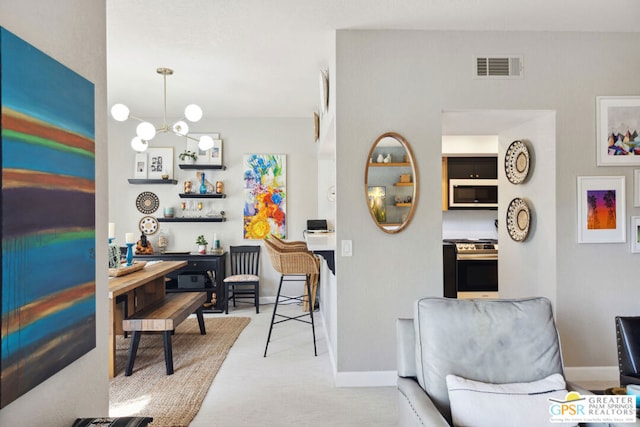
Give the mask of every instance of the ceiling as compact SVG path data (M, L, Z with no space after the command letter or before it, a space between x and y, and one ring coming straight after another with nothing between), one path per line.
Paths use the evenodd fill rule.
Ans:
M167 111L170 118L181 117L184 106L196 102L203 108L205 117L223 118L246 117L312 117L320 102L319 71L330 66L337 29L386 29L570 31L639 31L640 0L286 0L107 0L107 68L109 105L120 102L129 105L132 115L147 118L162 117L163 78L155 72L158 67L172 67L174 75L167 77Z

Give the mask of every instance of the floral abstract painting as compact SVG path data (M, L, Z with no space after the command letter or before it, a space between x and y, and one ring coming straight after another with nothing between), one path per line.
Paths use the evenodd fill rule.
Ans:
M0 28L0 123L2 176L1 180L2 234L2 281L0 289L0 407L4 407L96 347L95 232L95 135L94 84L5 29Z
M282 154L250 154L243 157L244 174L244 239L263 239L271 234L281 238L286 238L286 156Z

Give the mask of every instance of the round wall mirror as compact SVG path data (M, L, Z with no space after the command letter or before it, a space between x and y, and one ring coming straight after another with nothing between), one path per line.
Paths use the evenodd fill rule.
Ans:
M389 132L379 136L370 149L365 170L365 195L370 214L376 225L383 231L387 233L397 233L404 229L409 223L414 215L418 192L418 172L413 154L409 144L399 133Z

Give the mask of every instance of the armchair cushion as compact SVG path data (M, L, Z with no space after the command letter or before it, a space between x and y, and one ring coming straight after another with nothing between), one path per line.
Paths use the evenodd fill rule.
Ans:
M545 378L537 381L521 383L493 384L470 380L454 375L447 375L446 379L449 395L453 424L455 426L496 427L509 427L515 425L522 427L537 427L549 424L549 397L563 402L567 394L565 380L561 374L553 374ZM554 424L554 426L573 426L576 424Z
M449 374L488 383L514 383L535 381L556 373L563 374L560 345L553 317L550 301L544 298L532 298L516 300L464 300L441 298L424 298L417 301L414 310L415 346L416 361L415 366L418 381L442 414L450 421L449 397L445 376Z

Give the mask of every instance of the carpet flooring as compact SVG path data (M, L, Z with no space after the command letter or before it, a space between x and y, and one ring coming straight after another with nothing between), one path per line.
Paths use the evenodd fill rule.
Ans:
M134 366L133 374L128 377L124 376L129 340L119 336L116 343L116 376L110 382L110 416L149 416L154 418L152 427L186 427L195 416L214 378L232 346L242 331L249 323L251 319L244 317L222 317L218 318L205 318L206 335L200 335L196 318L188 318L178 327L172 339L174 366L174 375L166 375L162 334L146 334L142 336Z

